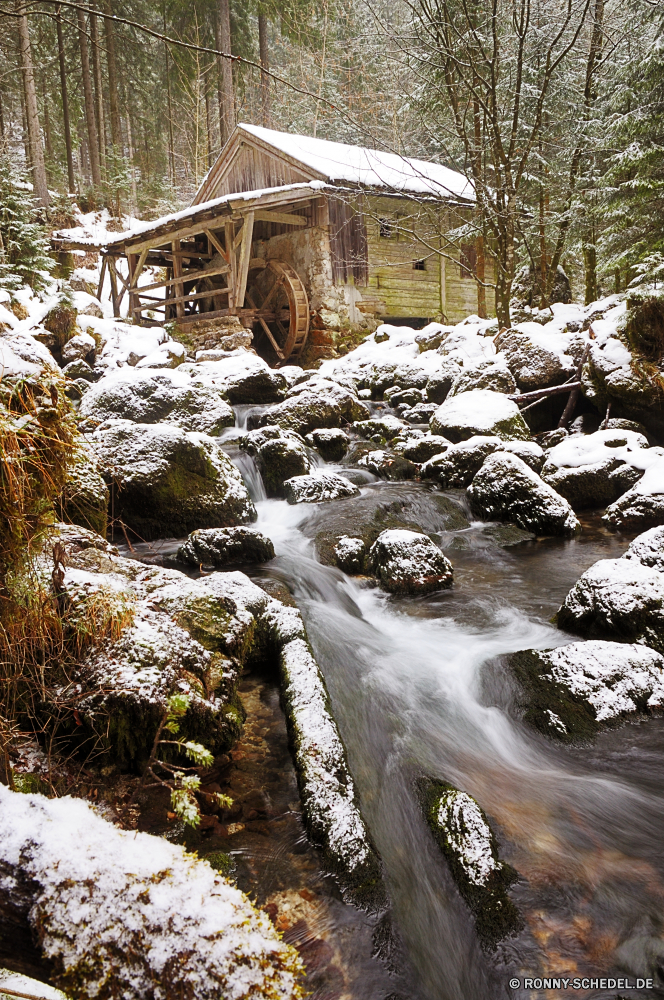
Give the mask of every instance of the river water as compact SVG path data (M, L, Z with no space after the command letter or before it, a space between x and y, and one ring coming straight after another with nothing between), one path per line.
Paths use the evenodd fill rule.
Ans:
M606 533L598 515L584 518L584 532L575 539L535 539L505 548L491 543L482 524L446 531L427 484L369 482L356 500L297 506L266 498L253 462L230 445L228 449L244 476L258 506L257 528L273 540L277 558L264 567L245 570L267 589L286 586L304 615L311 643L326 681L367 825L383 862L392 913L381 924L343 903L305 839L296 804L297 793L274 679L251 676L243 681L244 703L260 704L269 724L260 735L275 780L272 795L276 825L253 836L249 824L211 847L232 851L239 881L296 941L318 942L309 957L313 1000L481 1000L506 997L640 997L661 995L657 970L664 967L664 887L662 867L664 719L641 720L601 734L592 747L560 747L522 724L516 707L516 686L500 657L522 648L555 646L573 640L549 622L573 583L596 559L621 556L631 538ZM417 598L391 596L318 561L313 539L334 516L335 503L348 505L348 534L353 534L352 504L407 502L419 512L423 530L436 532L455 569L453 589ZM521 876L510 893L523 918L523 929L488 953L479 948L470 914L425 823L415 784L424 775L445 780L473 795L488 815L499 840L501 855ZM591 977L590 988L574 990L523 987L523 977ZM601 977L654 977L654 990L603 988ZM521 982L514 990L507 985L514 976ZM241 744L239 768L247 756Z

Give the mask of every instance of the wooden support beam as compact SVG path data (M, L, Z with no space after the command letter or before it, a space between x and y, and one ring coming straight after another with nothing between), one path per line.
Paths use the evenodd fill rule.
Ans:
M234 250L234 225L231 219L225 220L225 236L226 256L229 262L231 269L229 284L231 291L229 298L229 308L234 309L236 302L237 276L237 262Z
M186 302L208 297L214 299L217 295L228 294L230 289L220 288L208 291L185 294L181 296L174 296L167 299L160 299L148 296L140 296L147 298L150 303L161 303L166 302L170 305ZM132 309L133 312L142 311L153 308L152 304L141 307L137 306Z
M111 297L113 308L113 313L114 317L119 317L120 313L119 310L120 300L118 296L118 275L116 267L116 262L114 257L109 257L108 261L111 289Z
M178 253L181 248L180 240L178 239L171 244L171 248L174 254L173 261L173 275L174 281L173 286L175 291L175 295L172 301L179 298L179 301L175 301L176 318L179 319L184 315L184 309L182 297L184 293L184 286L182 280L182 260Z
M309 221L306 217L294 214L274 212L266 210L255 210L255 221L272 222L278 224L285 225L306 226Z
M245 217L244 224L242 230L242 242L240 248L240 252L238 266L237 289L235 303L236 307L243 308L248 277L254 224L254 211L248 211Z
M259 314L257 318L265 333L272 345L276 353L280 360L284 360L284 355L275 338L270 330L264 317ZM247 294L247 300L252 308L256 308L255 304L249 294Z
M129 285L130 290L136 287L139 278L145 264L148 253L148 249L144 249L140 253L132 275L131 274Z
M102 259L102 263L101 267L100 276L97 289L97 299L101 300L106 269L107 269L107 258L105 255Z
M226 251L222 248L221 244L217 239L213 232L209 228L204 231L209 241L215 248L222 257L224 259L228 262L228 257Z
M181 277L166 280L149 284L140 287L140 294L160 288L166 288L172 286L181 280L188 281L199 280L204 277L211 277L229 274L231 268L226 264L213 268L196 270L188 272L182 272Z

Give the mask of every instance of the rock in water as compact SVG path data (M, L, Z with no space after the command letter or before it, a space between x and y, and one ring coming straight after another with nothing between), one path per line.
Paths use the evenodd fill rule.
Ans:
M479 518L486 520L511 521L523 528L541 535L572 535L580 530L580 524L567 500L560 496L517 456L504 452L496 452L487 458L468 489L468 496L473 513Z
M109 426L100 428L90 437L104 477L115 490L114 511L138 536L147 540L160 537L181 536L201 527L226 527L256 520L256 511L238 471L213 438L167 425L138 424L127 421L115 421Z
M309 475L302 475L291 478L284 483L284 490L286 498L289 504L294 504L307 502L318 503L359 495L360 489L344 477L332 473L325 472Z
M279 371L271 369L263 359L252 353L243 353L218 361L204 361L183 366L180 371L185 370L202 384L213 383L218 386L233 405L274 403L283 399L288 386L287 381Z
M294 477L310 473L310 462L303 438L293 431L285 430L278 426L265 426L248 434L240 441L240 447L254 457L265 487L268 497L281 497L285 496L284 481Z
M336 428L330 428L328 429L317 429L313 431L307 436L306 440L310 447L315 448L326 462L338 462L342 460L348 449L349 443L348 437L343 430Z
M358 460L357 465L367 470L380 478L395 481L414 479L418 471L417 465L401 456L381 450L375 450L368 453Z
M176 555L177 562L195 566L223 566L242 563L263 563L273 559L275 555L273 543L256 529L242 526L224 528L199 529L191 533L185 543L178 548Z
M188 431L198 431L216 436L223 428L234 424L235 417L232 409L218 388L194 383L190 377L175 370L156 371L125 368L103 379L87 392L80 409L81 416L100 422L113 418L122 418L145 424L169 423Z
M604 429L591 434L568 436L548 450L541 477L568 500L575 510L591 507L605 507L627 491L642 477L646 466L653 463L659 455L659 448L654 456L648 446L648 441L642 434L629 430Z
M434 456L443 454L451 446L451 442L447 439L438 435L425 434L420 437L407 438L401 443L394 445L395 450L405 458L414 463L425 463Z
M642 478L616 501L608 507L603 520L611 530L626 530L643 529L664 524L664 458L661 458L646 470Z
M369 569L378 579L383 588L394 593L425 593L451 586L453 581L453 568L451 563L427 535L404 529L389 529L382 532L371 547L369 554Z
M506 891L519 877L511 867L499 859L496 839L482 810L470 795L438 780L424 780L420 787L426 819L439 846L447 861L452 875L462 896L474 914L478 936L484 948L492 948L503 938L518 931L522 925L518 912Z
M341 536L333 549L337 565L342 571L350 575L362 573L366 555L366 547L364 542L361 538L346 536Z
M558 612L557 621L560 628L589 637L600 637L627 642L637 642L664 654L664 574L633 559L608 559L596 562L580 578L570 591Z
M638 536L631 542L627 550L623 555L623 559L636 560L646 567L650 567L664 573L664 525L652 528Z
M454 443L477 435L497 436L505 440L530 440L530 433L517 405L504 394L486 389L475 389L447 399L438 409L430 420L430 429L433 434L442 435Z
M634 712L660 709L664 704L664 657L645 645L593 640L587 642L578 642L548 650L524 650L511 655L508 664L522 684L525 694L525 720L543 733L564 741L590 738L604 725Z
M267 918L238 888L180 846L143 832L120 830L94 812L88 803L68 797L51 799L35 794L20 794L0 785L0 867L3 872L3 909L12 915L10 930L32 936L51 971L52 981L74 1000L105 995L121 997L203 1000L218 1000L222 983L224 995L238 999L294 1000L302 995L298 982L303 968L296 951L283 942Z

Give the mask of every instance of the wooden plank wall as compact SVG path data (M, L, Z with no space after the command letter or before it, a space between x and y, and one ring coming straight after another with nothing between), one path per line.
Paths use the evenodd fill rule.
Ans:
M218 172L221 176L217 179L211 176L212 187L205 197L211 199L235 192L251 191L291 184L311 181L311 176L276 156L272 156L267 153L241 141L231 154L230 163Z
M367 285L368 275L368 250L366 221L362 213L345 201L337 198L329 198L329 237L333 276L335 284L343 284L352 279L357 286Z

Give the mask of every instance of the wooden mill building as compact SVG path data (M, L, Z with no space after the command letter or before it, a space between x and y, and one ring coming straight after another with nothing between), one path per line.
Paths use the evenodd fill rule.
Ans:
M302 352L310 328L332 331L358 327L371 330L382 321L423 325L431 319L454 323L477 310L477 283L474 279L475 246L457 245L444 236L473 217L474 190L463 175L441 165L384 152L242 124L237 127L187 209L120 234L103 247L104 261L109 269L116 314L126 293L129 299L129 313L136 321L177 320L178 324L234 316L253 330L257 349L279 363ZM145 267L164 267L160 281L146 281ZM118 257L128 258L128 280L117 266ZM492 313L493 296L487 288L487 306Z

